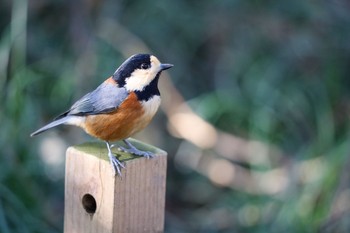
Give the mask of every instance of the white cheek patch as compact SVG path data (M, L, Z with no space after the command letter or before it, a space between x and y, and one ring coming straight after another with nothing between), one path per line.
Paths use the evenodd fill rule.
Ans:
M137 69L139 70L135 70L130 77L125 80L126 84L123 86L129 91L140 91L151 82L153 78L150 70L145 70Z
M129 91L142 91L147 85L151 83L152 80L156 77L157 73L161 70L160 67L160 62L155 60L157 58L151 58L151 68L145 70L143 69L136 69L131 75L131 76L126 79L124 87Z
M160 96L155 95L153 97L146 101L142 101L142 105L144 110L145 111L144 116L152 118L155 114L160 106L161 100Z

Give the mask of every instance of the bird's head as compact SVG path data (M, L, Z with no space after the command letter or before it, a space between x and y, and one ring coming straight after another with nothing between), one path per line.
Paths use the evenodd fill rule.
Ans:
M124 86L128 91L141 91L151 83L154 79L158 79L159 76L162 71L170 68L174 65L170 64L164 64L159 61L155 56L147 54L136 54L127 59L114 73L113 78L117 81L120 86Z

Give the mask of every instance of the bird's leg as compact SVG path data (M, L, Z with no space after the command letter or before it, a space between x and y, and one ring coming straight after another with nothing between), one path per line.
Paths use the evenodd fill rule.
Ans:
M133 154L133 155L140 156L148 158L152 158L156 155L154 153L147 151L142 151L138 149L134 146L128 141L126 139L122 141L130 148L127 148L119 146L118 150L119 149L121 151Z
M125 168L125 167L117 158L112 152L111 150L112 146L110 145L108 141L105 141L107 146L108 152L108 156L110 160L110 162L113 168L115 174L119 174L117 175L121 176L121 168Z

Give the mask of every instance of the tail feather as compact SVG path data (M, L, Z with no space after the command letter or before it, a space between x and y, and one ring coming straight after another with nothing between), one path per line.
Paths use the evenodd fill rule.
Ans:
M67 117L63 117L48 124L34 132L30 135L32 137L41 133L49 129L62 124L67 123L67 121L71 118Z

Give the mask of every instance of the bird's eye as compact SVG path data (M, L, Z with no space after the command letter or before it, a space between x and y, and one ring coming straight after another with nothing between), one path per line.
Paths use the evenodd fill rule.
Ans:
M150 65L146 63L142 63L141 66L142 69L147 69L151 66Z

